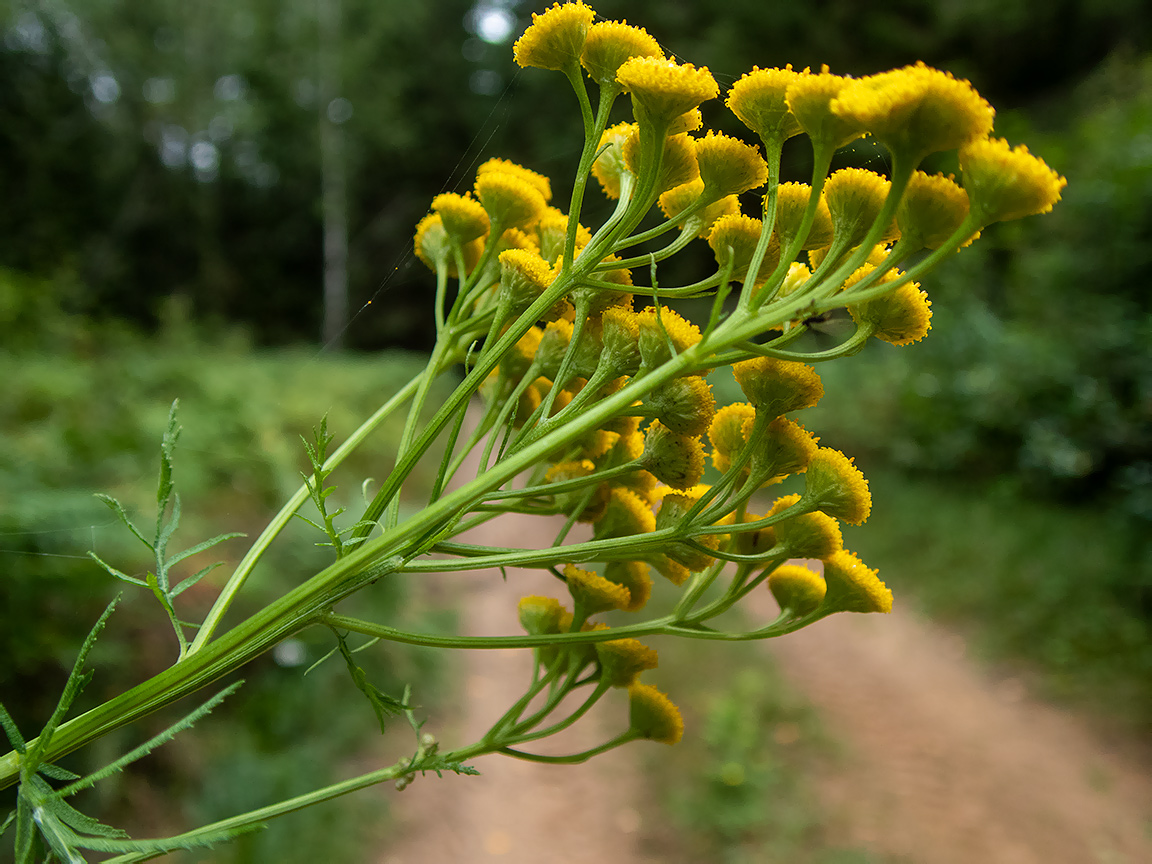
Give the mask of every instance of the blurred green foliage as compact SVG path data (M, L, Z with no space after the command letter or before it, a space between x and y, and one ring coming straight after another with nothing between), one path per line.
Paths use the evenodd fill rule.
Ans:
M685 716L686 726L698 732L687 736L669 752L649 753L648 772L662 811L661 824L670 822L678 827L656 850L663 862L707 861L728 864L780 861L792 864L878 864L879 859L862 850L839 847L830 839L830 815L822 807L812 781L815 774L835 762L836 745L826 737L812 708L783 680L763 646L747 644L725 645L660 645L662 664L678 669L674 695Z
M97 674L77 710L114 695L176 660L176 644L153 597L115 582L85 555L89 549L128 573L144 572L149 556L93 495L109 491L145 522L154 509L159 442L170 400L180 398L183 432L175 453L175 478L185 513L176 543L194 543L220 530L243 530L251 536L298 485L308 464L299 435L308 435L324 413L337 436L346 435L423 365L419 357L396 354L371 357L331 356L311 351L253 352L240 336L207 341L188 324L172 319L163 346L107 330L94 333L48 316L37 336L41 350L0 351L0 374L6 382L0 409L0 655L4 660L0 697L24 730L34 729L49 714L80 641L110 595L128 589L93 657ZM376 724L371 708L355 689L339 656L302 679L304 669L335 646L331 634L314 628L245 668L246 684L228 706L127 774L92 792L102 813L121 813L125 825L143 836L223 817L332 782L348 760L362 754ZM306 820L287 820L229 850L232 861L311 861L320 853L302 837L354 860L358 818L342 804L329 804ZM251 612L330 561L331 550L315 546L326 537L297 520L254 575L234 614ZM423 681L422 700L433 699L437 671L431 653L394 648L356 655L376 685L399 695L405 682ZM338 501L361 495L360 479L386 476L397 427L388 424L332 477ZM400 581L385 580L353 600L363 614L396 621L406 606ZM179 715L163 714L111 735L96 751L73 757L102 762L132 747ZM177 608L189 620L202 617L227 566L180 597ZM189 574L216 559L235 564L246 544L235 539L183 564ZM435 631L451 622L423 619L417 626ZM165 789L165 808L153 801L157 788ZM376 807L362 796L348 807Z

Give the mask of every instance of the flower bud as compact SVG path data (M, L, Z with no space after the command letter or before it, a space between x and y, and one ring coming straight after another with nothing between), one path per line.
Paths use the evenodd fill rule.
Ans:
M680 741L684 730L683 723L679 710L666 696L654 687L634 682L629 688L630 710L630 728L643 738L672 745Z
M876 571L865 566L855 554L842 550L824 561L824 576L827 586L827 592L819 610L827 614L839 611L887 613L891 611L893 599L892 593L878 577Z
M827 590L827 585L820 575L802 565L785 564L779 567L769 575L767 585L783 612L788 609L795 617L805 616L819 608Z
M839 451L829 448L820 448L810 461L805 476L806 485L804 498L811 507L850 524L858 525L867 520L871 509L871 498L868 484L861 471L854 465L852 460Z
M658 653L635 639L625 638L594 643L595 651L601 666L601 681L615 687L630 687L642 671L658 668Z

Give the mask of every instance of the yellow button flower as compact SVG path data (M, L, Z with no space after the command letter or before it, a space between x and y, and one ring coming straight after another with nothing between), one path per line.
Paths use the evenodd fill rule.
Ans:
M842 90L830 105L832 112L843 119L861 125L892 151L902 154L915 163L930 153L958 148L973 140L986 137L992 130L994 110L976 91L968 81L954 78L951 74L927 66L921 63L867 77L851 83Z
M482 205L470 196L453 193L443 193L434 197L432 201L432 210L439 214L447 233L452 236L462 245L481 237L489 232L489 218Z
M851 459L839 451L831 448L820 448L810 461L805 475L806 483L804 499L813 507L853 525L858 525L867 520L871 510L871 497L867 481Z
M968 194L956 183L952 175L946 177L941 174L929 175L921 171L915 171L911 177L898 207L896 220L903 242L913 250L924 248L937 250L960 226L969 213ZM966 247L980 235L976 232L961 244Z
M848 247L856 246L863 240L879 214L891 186L888 179L872 171L856 168L844 168L831 174L825 184L824 195L830 214L836 238L843 241ZM892 240L900 235L894 220L881 237L882 241Z
M968 195L972 212L979 218L981 225L1049 212L1059 199L1067 181L1038 158L1032 155L1024 144L1012 149L1004 139L988 139L970 143L961 149L959 156L965 190Z
M691 64L682 65L656 57L634 57L624 62L618 70L617 81L631 94L636 118L639 122L647 122L662 130L676 118L719 94L718 85L707 68L698 69Z
M504 228L526 228L532 226L546 209L546 200L537 187L514 174L496 171L490 171L478 175L475 185L475 192L493 222Z
M827 584L819 574L802 565L785 564L773 571L768 578L768 587L782 610L787 610L797 617L804 616L814 611L821 605L827 590Z
M681 213L698 200L704 191L704 182L698 178L694 180L671 189L661 195L658 200L659 207L668 219L674 219ZM693 217L693 223L697 228L697 237L706 238L715 222L723 216L740 214L739 199L734 195L729 195L705 207ZM683 227L687 219L676 224Z
M708 384L700 376L686 376L673 379L648 395L644 404L668 429L677 434L687 436L697 436L705 433L715 414L715 399Z
M786 103L801 128L812 140L814 146L835 150L862 136L866 130L862 124L850 118L842 117L831 110L831 103L852 79L828 73L826 65L819 74L800 75L786 87Z
M713 250L715 259L720 267L731 265L730 280L743 281L746 277L763 228L762 220L739 214L721 216L715 221L706 240ZM779 243L775 236L770 241L757 275L756 285L763 284L774 269L779 260L780 252Z
M557 71L574 68L579 62L589 28L596 14L593 9L578 0L574 3L555 4L542 14L532 13L532 23L514 45L513 50L515 62L522 67L534 67Z
M799 231L803 217L811 196L811 187L807 184L795 182L783 183L778 187L776 208L775 229L780 238L782 247L789 248ZM831 244L833 237L833 226L826 198L822 194L807 236L800 248L805 250L822 248Z
M802 127L788 107L786 97L787 87L808 72L795 72L790 65L783 68L763 69L755 68L741 77L731 88L726 101L728 106L745 125L765 140L777 138L782 141L801 133Z
M708 429L708 437L713 449L712 458L714 467L721 472L727 471L747 443L747 424L755 419L755 408L747 403L732 403L719 409L716 413Z
M737 195L763 185L767 179L768 170L767 165L756 148L736 138L710 131L696 142L696 159L699 165L699 175L704 182L705 192L710 198L718 199L728 195Z
M650 306L638 313L637 322L639 329L639 349L642 356L642 369L655 369L672 358L672 354L668 347L669 339L676 353L680 354L700 341L701 333L698 327L667 307L661 307L658 315L655 307Z
M654 687L634 682L629 688L630 708L630 727L639 737L672 745L678 743L682 739L684 728L682 718L678 709L665 695Z
M652 587L652 581L647 563L639 561L611 561L606 564L604 570L604 577L627 588L630 596L629 604L624 611L638 611L644 607L651 595Z
M786 547L788 558L826 559L843 548L842 533L835 519L822 512L815 511L797 515L773 525L776 542ZM802 500L800 495L793 494L778 499L767 515L774 516Z
M591 77L602 87L615 85L618 69L627 60L633 57L650 57L663 58L664 54L658 42L642 28L617 21L606 21L593 24L588 30L580 61Z
M662 192L692 181L700 176L697 162L696 149L697 142L686 133L665 136L660 168L660 174L656 184L657 191ZM627 168L632 174L640 173L640 141L638 127L632 124L633 132L623 143L623 154Z
M827 591L820 609L828 613L843 611L866 613L874 612L889 613L892 607L893 599L892 593L878 577L876 571L865 566L856 555L846 550L841 550L824 562L824 576L827 586Z
M674 488L683 490L698 484L703 477L704 467L704 448L699 436L680 435L671 431L656 419L645 430L642 459L646 469L660 481Z
M602 135L599 146L599 155L593 163L592 172L606 195L612 199L619 199L622 176L631 173L624 157L623 145L626 140L636 132L636 124L624 122L607 128Z
M905 284L885 294L848 307L849 314L858 324L867 323L874 327L874 337L898 346L904 346L920 340L926 336L931 327L931 304L925 291L920 290L919 284L914 282ZM851 282L874 270L871 265L864 265L852 278ZM889 271L881 280L881 284L898 278L898 271Z
M773 417L789 412L814 406L824 394L823 385L813 366L801 363L765 357L757 357L734 364L732 368L737 381L749 401L757 410Z
M626 587L606 579L600 575L568 564L563 572L569 590L576 604L578 611L582 611L586 615L592 615L612 609L624 609L630 604L629 592Z
M601 681L615 687L629 687L634 683L638 675L644 671L657 668L658 664L657 652L635 639L626 638L595 643L595 651L601 666Z
M558 600L552 598L532 595L521 598L518 604L518 614L520 622L527 633L534 635L552 634L561 632L561 623L566 610Z

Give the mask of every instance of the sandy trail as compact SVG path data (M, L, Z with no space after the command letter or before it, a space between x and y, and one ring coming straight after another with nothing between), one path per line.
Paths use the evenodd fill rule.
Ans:
M765 644L793 685L818 709L828 734L842 745L843 757L816 781L837 845L867 849L891 861L939 864L1147 864L1152 861L1152 773L1134 741L1107 741L1078 717L1030 698L1017 680L998 681L967 658L963 639L900 607L891 616L840 614L799 633ZM399 828L378 864L447 864L494 861L510 864L631 864L658 860L645 856L644 837L658 826L641 826L643 782L628 747L580 766L547 766L491 756L476 761L483 777L423 778L392 801ZM528 651L474 651L463 654L461 696L427 724L448 746L474 741L522 692L531 669ZM457 605L463 632L475 635L519 632L515 601L527 592L559 596L554 578L538 572L510 570L507 584L497 572L445 575L429 582L435 603ZM626 700L614 692L563 737L540 743L540 752L573 752L606 740L626 722ZM540 521L503 519L489 524L474 542L526 547L539 539ZM751 617L773 618L776 610L767 591L755 593Z
M493 861L509 864L639 864L651 861L639 853L641 817L632 804L640 798L642 779L627 747L580 765L560 766L538 764L494 755L474 760L483 777L423 777L390 801L399 826L394 839L378 860L380 864L452 864ZM474 742L522 695L531 675L531 651L479 650L462 653L462 694L444 706L445 716L431 716L426 727L447 746ZM537 593L561 598L555 578L541 572L509 569L506 584L497 570L438 575L427 587L436 596L460 609L461 631L469 636L521 633L515 606L522 595ZM606 741L627 726L627 700L623 693L612 692L566 733L534 744L531 750L553 754L578 752ZM472 534L468 541L513 546L550 542L551 534L541 534L541 520L499 519L483 527L484 535Z
M840 614L767 646L788 678L814 704L832 736L843 743L846 757L819 784L841 842L894 856L896 860L934 864L1145 864L1152 861L1152 772L1133 741L1108 741L1076 716L1028 697L1019 679L996 681L967 658L963 639L899 607L892 615ZM776 610L767 595L756 598L764 615Z

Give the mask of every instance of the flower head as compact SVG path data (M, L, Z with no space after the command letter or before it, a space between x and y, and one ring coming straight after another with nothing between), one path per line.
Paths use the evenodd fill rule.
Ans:
M1049 212L1059 199L1067 181L1038 158L1032 155L1024 144L1011 149L1005 139L986 139L970 143L961 149L959 156L965 190L968 195L972 212L982 225Z
M635 133L637 128L635 124L623 122L607 128L601 136L600 145L600 154L592 164L592 173L599 183L604 192L609 198L618 199L620 195L621 181L625 174L631 174L624 156L623 148L625 141Z
M601 665L601 681L615 687L627 687L632 685L640 673L658 667L658 653L635 639L626 638L599 642L594 645L597 657Z
M917 170L911 177L898 206L896 220L903 242L915 249L923 248L936 249L952 236L964 221L969 211L969 197L950 175L946 177L941 174L930 175ZM961 245L967 246L980 235L976 232Z
M668 219L674 219L699 200L704 191L704 182L698 178L694 180L671 189L661 195L658 200L659 207ZM723 216L740 214L739 199L733 194L707 205L692 217L693 223L697 228L697 237L707 237L716 221ZM681 228L689 220L685 219L677 223Z
M757 149L736 138L710 131L703 138L696 141L695 154L699 169L699 175L704 184L704 192L711 199L719 199L729 195L737 195L763 185L767 179L767 165Z
M781 245L788 248L799 232L805 212L809 204L811 195L811 187L805 183L789 182L778 186L775 225L775 230L779 236ZM826 198L822 194L819 199L811 226L801 247L803 249L819 249L830 245L833 239L833 225Z
M810 461L805 475L806 483L804 498L816 509L851 524L858 525L867 520L871 510L871 497L867 481L851 459L839 451L829 448L820 448Z
M520 249L510 249L500 253L498 260L501 268L500 287L501 292L506 295L512 309L518 313L528 308L552 282L552 272L547 262L537 252Z
M820 609L827 613L846 611L866 613L871 612L887 613L891 611L893 599L892 593L878 577L876 572L863 564L857 556L846 550L841 550L824 561L824 576L827 586L827 591Z
M533 22L514 45L514 60L522 67L536 67L551 70L564 70L575 67L579 62L589 28L595 16L595 11L578 0L573 3L555 4L542 14L532 13Z
M655 516L649 505L635 491L614 485L611 490L605 514L596 524L595 535L597 539L621 537L649 533L655 529Z
M561 632L561 622L566 611L561 603L553 598L532 595L521 598L518 605L518 613L520 622L526 632L532 635L541 635L557 633Z
M545 210L546 199L537 186L514 174L500 171L490 171L479 174L475 186L476 194L492 221L504 228L526 228L535 223Z
M792 411L814 406L823 395L823 385L814 368L806 364L765 357L756 357L733 365L733 372L739 385L756 410L773 417Z
M700 376L686 376L673 379L648 395L646 405L664 426L674 433L683 436L701 436L708 428L716 411L715 400L710 387Z
M836 150L863 135L866 130L862 124L852 118L842 117L831 110L831 103L849 83L851 79L829 73L825 66L819 74L800 75L786 86L786 104L799 125L812 140L814 146Z
M714 223L706 240L713 250L715 259L722 268L731 265L730 279L740 281L746 277L763 228L761 220L738 213L719 217ZM757 275L756 285L763 284L775 267L780 255L779 242L774 236L770 241Z
M634 682L629 688L630 710L630 728L643 738L672 745L680 741L684 730L682 718L678 709L665 695L654 687Z
M662 130L676 118L719 94L718 86L707 68L698 69L690 64L681 65L658 57L633 57L619 66L617 81L631 94L636 118L640 122L646 122Z
M676 489L687 489L700 482L704 471L704 452L703 445L698 436L679 435L669 430L657 420L653 420L646 429L644 437L644 449L642 459L646 469L660 481Z
M415 255L432 270L436 271L440 263L446 263L448 276L459 279L458 271L452 246L452 239L446 230L440 213L433 213L426 216L418 222L414 242ZM482 241L477 239L463 245L462 252L466 269L470 271L479 260L483 247Z
M955 78L950 74L920 63L854 81L843 89L831 103L831 109L836 115L861 125L892 151L903 154L915 162L931 153L958 148L973 140L987 136L992 129L994 110L977 92L968 81Z
M548 177L509 160L494 157L487 160L477 168L477 179L488 173L499 173L512 175L524 181L538 190L546 202L550 201L552 197L550 181Z
M585 615L592 615L612 609L623 609L628 607L630 600L628 589L597 574L568 564L563 571L570 592L579 610L583 610Z
M919 283L912 282L902 285L885 294L849 306L848 311L858 324L867 323L874 327L873 335L877 338L898 346L905 346L923 338L931 327L931 304L925 292L920 290ZM896 271L890 271L881 279L881 283L897 278ZM870 272L875 268L865 264L860 270Z
M469 195L461 195L454 193L443 193L433 198L431 209L440 215L446 232L462 246L489 233L489 218L482 205Z
M669 135L664 138L659 177L656 184L656 190L662 192L696 179L699 175L696 152L696 141L686 133ZM632 123L632 134L623 141L623 153L627 169L634 174L640 174L640 140L639 129Z
M629 591L629 604L625 607L625 611L637 611L644 607L651 595L652 583L648 565L641 561L611 561L606 564L603 575L607 579L623 586Z
M678 355L699 342L702 337L699 328L686 320L676 312L663 306L658 309L650 305L638 313L637 320L639 328L639 348L642 359L642 368L654 369L671 359L673 355L669 349L669 341Z
M601 87L614 86L619 67L627 60L633 57L652 57L663 58L663 52L658 42L642 28L617 21L605 21L594 24L588 29L580 59L581 63L591 76Z
M773 571L768 578L768 587L782 610L790 610L794 616L801 617L813 612L821 605L827 590L827 585L821 576L805 566L792 564L785 564Z
M784 417L776 417L769 424L756 442L750 467L753 474L762 482L778 482L786 476L803 472L818 448L818 439L797 423ZM745 420L744 437L750 438L754 420Z
M872 171L856 168L843 168L830 175L824 187L824 196L828 206L836 239L842 239L847 247L858 245L869 231L880 212L891 186L888 179ZM890 240L900 235L894 221L882 236L881 240Z
M720 471L727 471L732 463L747 444L747 424L755 419L755 408L747 403L732 403L719 409L716 413L708 429L708 436L713 448L712 457L714 467Z
M795 72L789 64L784 68L763 69L755 68L741 77L730 89L726 102L728 106L745 125L765 140L777 138L781 141L801 133L802 127L791 112L786 101L786 92L789 85L808 72Z
M787 549L787 555L792 558L810 558L825 559L843 547L842 533L835 519L819 511L798 514L774 525L775 539ZM774 516L802 500L800 495L794 494L778 498L768 515Z

